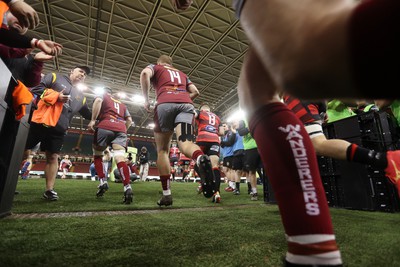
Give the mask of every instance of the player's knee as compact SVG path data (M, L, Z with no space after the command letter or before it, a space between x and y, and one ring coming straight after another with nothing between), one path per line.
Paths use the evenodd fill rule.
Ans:
M125 151L123 150L114 150L114 157L117 163L124 161L125 161Z

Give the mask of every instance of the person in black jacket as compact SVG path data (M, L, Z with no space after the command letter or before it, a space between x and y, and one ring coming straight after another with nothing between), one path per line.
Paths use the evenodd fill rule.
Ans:
M149 168L149 153L146 147L144 146L143 146L140 151L139 155L140 171L139 170L140 181L147 181L147 179Z
M35 114L38 110L34 111L29 133L26 144L26 149L33 149L40 141L40 149L46 152L46 165L45 170L46 186L46 190L42 197L48 200L58 200L58 195L54 190L54 186L57 173L59 153L62 147L64 139L72 119L75 114L79 112L86 119L91 119L91 113L86 102L86 99L80 90L75 87L79 82L84 82L86 76L90 73L90 69L85 66L78 66L71 70L70 75L65 75L58 73L52 73L45 75L39 85L32 88L31 92L39 97L49 88L57 92L58 96L57 102L63 103L62 110L57 122L54 127L35 122Z

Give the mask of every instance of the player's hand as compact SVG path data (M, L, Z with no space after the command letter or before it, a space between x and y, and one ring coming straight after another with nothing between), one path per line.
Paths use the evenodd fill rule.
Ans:
M35 48L37 48L49 55L56 56L61 55L63 46L61 44L54 42L50 40L37 40L39 41L35 42Z
M12 14L18 19L19 23L22 27L26 27L30 29L35 29L39 24L39 17L36 11L28 4L23 1L19 0L9 4L9 9Z
M42 62L50 60L54 58L54 56L50 55L47 54L43 52L38 52L40 53L35 54L34 59L35 61L39 61Z
M94 133L95 129L95 126L94 128L96 121L95 120L91 120L88 125L88 129L89 131L93 131Z
M62 90L59 95L58 101L61 102L65 103L69 101L70 97L70 95L68 95L64 94L64 90Z
M150 104L148 100L147 99L144 103L144 107L147 112L152 112L151 107L150 109Z

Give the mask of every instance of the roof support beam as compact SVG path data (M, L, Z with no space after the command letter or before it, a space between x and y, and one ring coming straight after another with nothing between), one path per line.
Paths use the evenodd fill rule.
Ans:
M144 44L148 36L154 22L161 7L161 4L162 0L157 0L147 22L145 29L145 30L142 35L140 42L138 43L138 47L129 70L125 81L125 86L126 84L127 86L130 81L138 60L144 46Z
M235 23L231 24L230 26L218 39L207 51L191 70L188 74L189 77L203 62L214 50L218 45L220 45L225 38L225 37L229 35L230 32L236 28L240 21L236 20Z
M55 35L53 30L53 26L50 8L48 0L44 0L43 2L42 0L43 11L45 16L47 31L49 38L49 40L55 41ZM55 69L59 70L59 66L60 66L58 57L54 57L53 62Z
M112 0L112 4L110 13L109 18L107 31L105 45L103 57L101 68L100 77L100 79L103 75L104 68L107 51L109 39L112 22L113 14L114 14L115 0Z
M205 10L210 3L211 2L210 0L206 0L203 4L199 9L195 16L191 20L190 24L189 25L185 30L174 47L169 56L172 57L173 57L176 52L180 47L182 43L185 39L186 37L191 31L197 22L200 17L200 16L204 14Z
M95 73L97 57L98 43L100 28L101 12L102 8L103 0L98 0L97 3L97 7L96 26L95 34L94 47L93 57L92 70L92 75L90 76L94 77Z
M88 8L88 24L87 41L87 47L86 52L87 50L86 61L86 65L89 66L90 48L91 48L90 44L91 38L90 38L92 26L92 8L94 0L90 0Z

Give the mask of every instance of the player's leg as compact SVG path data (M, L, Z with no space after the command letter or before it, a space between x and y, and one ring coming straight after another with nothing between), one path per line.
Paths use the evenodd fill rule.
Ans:
M154 132L154 134L157 150L157 166L163 191L163 197L157 202L159 206L165 205L166 206L172 205L172 200L170 184L171 181L170 176L170 166L169 155L170 143L172 138L173 132Z
M123 203L127 204L131 204L133 200L133 193L131 185L130 174L130 170L126 162L125 152L126 150L125 146L127 143L127 135L124 133L117 133L115 138L112 142L112 146L114 153L114 158L116 162L117 166L123 182L124 190Z
M218 203L222 202L221 201L220 190L221 178L221 174L219 166L219 145L214 143L213 148L215 149L210 149L209 154L211 154L210 157L212 167L215 181L215 192L213 196L213 202Z
M143 172L142 176L143 174L142 179L143 181L147 181L148 177L149 168L149 164L148 162L144 164Z
M300 0L295 1L287 0L245 0L240 17L241 25L264 65L268 69L278 85L292 91L291 94L304 97L319 97L326 98L343 95L356 95L350 73L347 42L347 22L355 1L349 0L328 1Z
M100 128L97 128L94 134L93 139L92 149L93 151L94 165L99 181L98 189L96 193L96 197L102 197L109 187L107 180L107 175L104 169L103 158L103 154L104 150L108 147L109 143L108 142L109 137L113 135L112 131L105 130Z
M337 247L325 194L320 177L319 171L314 149L308 134L305 130L303 124L285 104L281 103L277 94L277 87L254 52L250 49L244 61L238 86L238 90L240 105L249 117L249 127L253 136L257 143L259 152L264 166L271 183L279 206L283 224L288 241L288 250L285 261L291 264L322 265L338 265L342 263L340 253Z
M191 158L196 161L197 164L195 169L198 173L202 181L202 192L205 197L210 198L214 195L215 191L214 186L214 180L215 180L212 168L211 162L208 155L205 155L204 153L198 145L194 143L195 139L193 127L192 123L194 116L194 108L192 104L184 104L179 107L180 113L176 116L175 121L177 125L175 128L178 144L179 149L186 155L184 156Z
M54 191L54 187L56 178L58 172L59 166L58 162L59 154L63 145L65 135L57 132L53 131L53 129L44 127L45 126L40 126L42 131L44 132L44 137L41 141L41 150L44 150L46 154L45 179L46 177L46 191L43 195L44 198L48 200L58 200L58 194Z

